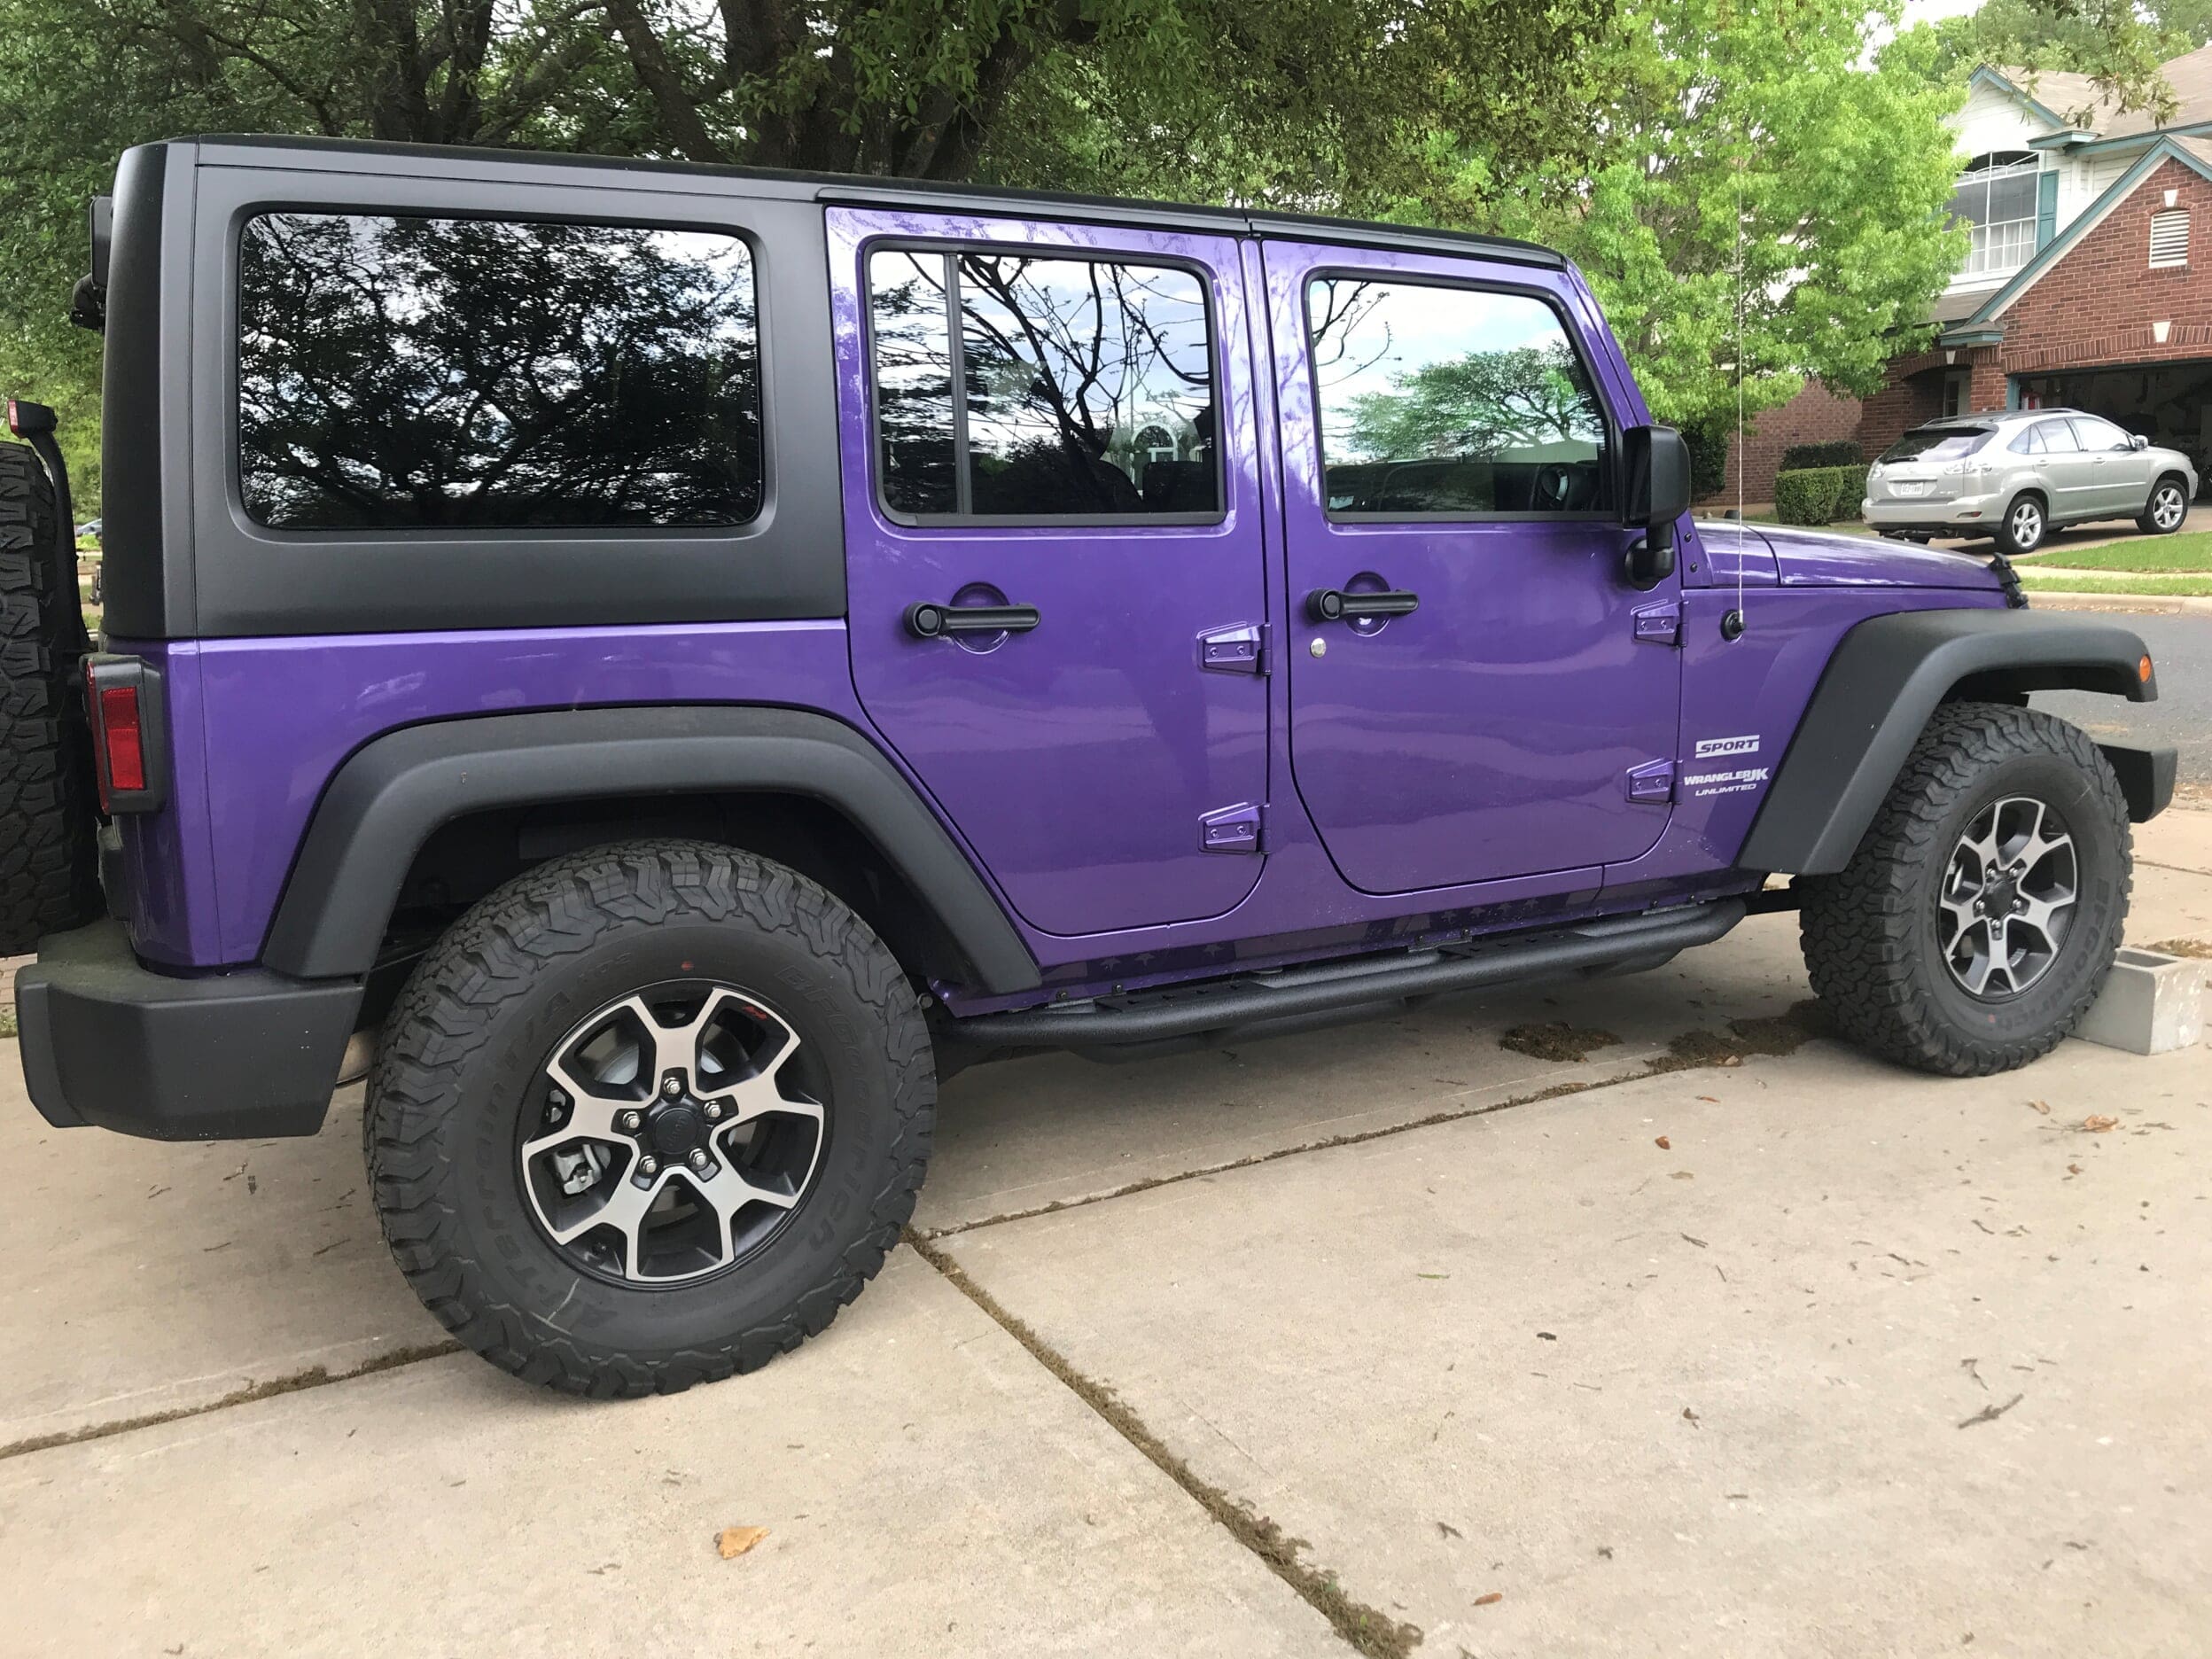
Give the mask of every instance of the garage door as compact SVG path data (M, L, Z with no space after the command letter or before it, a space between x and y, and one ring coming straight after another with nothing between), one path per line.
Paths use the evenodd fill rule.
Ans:
M2026 408L2067 407L2100 415L2161 446L2179 450L2189 456L2203 479L2212 456L2212 359L2166 364L2097 367L2016 378L2020 404Z

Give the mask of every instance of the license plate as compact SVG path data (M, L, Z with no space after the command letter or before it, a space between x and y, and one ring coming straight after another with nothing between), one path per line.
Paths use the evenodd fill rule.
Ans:
M1901 481L1891 484L1893 494L1900 497L1917 497L1925 495L1930 487L1926 481Z

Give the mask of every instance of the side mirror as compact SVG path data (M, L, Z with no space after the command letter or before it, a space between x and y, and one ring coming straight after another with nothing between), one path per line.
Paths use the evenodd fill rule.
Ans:
M2148 448L2148 438L2142 434L2131 434L2129 440L2129 446L2131 450L2139 451Z
M1631 587L1646 590L1666 580L1675 571L1675 524L1691 504L1691 470L1687 448L1679 432L1668 426L1649 425L1629 428L1623 434L1625 481L1622 521L1646 533L1626 556L1624 575Z

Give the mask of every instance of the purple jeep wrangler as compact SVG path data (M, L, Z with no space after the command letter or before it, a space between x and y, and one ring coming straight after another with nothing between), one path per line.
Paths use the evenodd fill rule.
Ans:
M1559 255L1510 241L1257 213L546 157L214 137L127 153L75 310L105 332L105 624L94 650L72 595L65 480L44 411L23 404L0 463L0 953L38 949L16 991L29 1094L48 1121L176 1140L315 1133L353 1048L372 1048L363 1141L386 1239L424 1300L471 1348L526 1378L593 1394L670 1390L756 1366L823 1328L884 1261L923 1178L939 1077L988 1056L1051 1046L1119 1058L1288 1030L1469 988L1649 969L1762 909L1798 908L1812 985L1844 1033L1904 1064L1958 1075L2022 1065L2068 1032L2108 970L2130 889L2130 830L2170 795L2173 754L2099 743L2026 703L2046 687L2154 697L2151 660L2126 628L2030 611L2001 562L1840 537L1692 524L1682 440L1655 424L1585 284Z

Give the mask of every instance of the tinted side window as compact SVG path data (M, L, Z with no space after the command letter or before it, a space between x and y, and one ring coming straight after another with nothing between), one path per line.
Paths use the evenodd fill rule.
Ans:
M2111 422L2095 417L2074 417L2071 422L2083 450L2094 453L2125 451L2130 448L2129 433Z
M1220 494L1215 453L1212 354L1204 289L1198 276L1180 269L1099 260L877 250L868 262L877 438L885 504L911 516L1015 518L1219 514Z
M1603 510L1610 506L1611 483L1605 413L1557 311L1534 296L1339 276L1315 277L1308 286L1308 325L1319 407L1328 507L1333 511L1532 516Z
M762 487L759 360L752 263L747 245L732 236L689 230L341 214L274 214L247 222L241 248L238 464L245 506L261 524L283 529L735 526L757 516Z
M2042 453L2044 448L2040 425L2031 424L2021 428L2009 441L2006 447L2013 454L2029 455Z
M2035 429L2038 436L2040 454L2076 454L2080 450L2072 426L2064 420L2039 422Z

